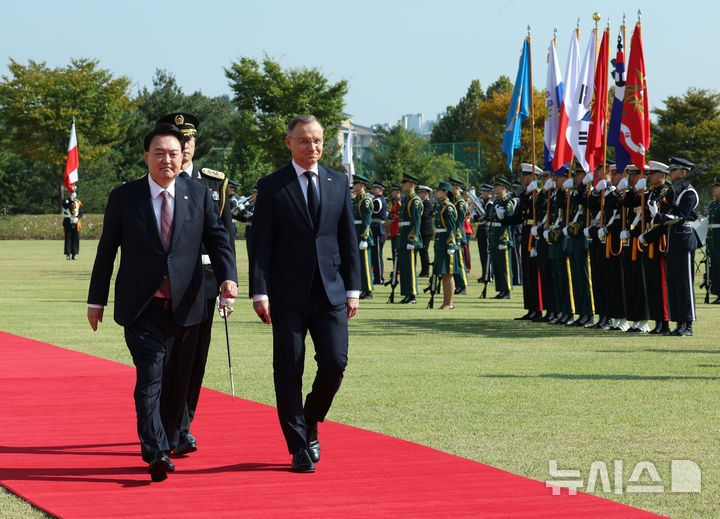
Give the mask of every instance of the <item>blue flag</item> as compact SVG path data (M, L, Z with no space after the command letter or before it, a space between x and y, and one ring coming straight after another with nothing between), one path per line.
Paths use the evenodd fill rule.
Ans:
M512 162L514 154L514 149L521 148L521 123L529 117L531 97L530 86L530 55L529 40L525 38L517 75L503 139L502 152L508 156L507 165L512 171Z
M620 138L626 80L626 71L624 55L624 27L621 28L618 35L617 52L616 58L613 62L614 68L615 90L608 131L607 143L615 148L615 157L617 170L622 173L630 162L630 155L624 147Z

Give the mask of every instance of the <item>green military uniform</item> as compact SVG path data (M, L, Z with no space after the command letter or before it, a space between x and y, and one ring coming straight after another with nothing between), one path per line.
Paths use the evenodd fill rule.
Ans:
M551 228L545 232L548 245L548 255L551 264L553 280L553 287L557 309L563 316L562 320L566 322L571 315L575 313L570 268L568 257L568 246L567 239L562 230L565 225L566 199L566 191L559 189L551 189L549 200L548 216Z
M357 195L353 201L353 209L354 221L358 244L364 243L365 248L359 249L361 272L361 291L365 293L373 292L372 262L369 247L374 244L371 230L373 203L372 196L368 193L364 191ZM354 175L354 181L365 184L369 183L369 179L360 175Z
M486 219L490 222L489 237L489 248L493 272L496 284L496 290L501 294L509 293L512 288L512 271L510 250L514 245L510 226L503 223L503 219L499 218L497 212L497 207L503 207L507 216L513 216L517 201L510 194L506 194L503 198L495 197L493 207L486 213ZM503 178L496 178L494 183L510 187L510 182Z
M570 193L571 200L568 224L563 232L567 237L567 252L570 269L573 302L575 311L579 316L577 326L585 325L591 320L594 313L594 306L590 273L589 243L583 232L586 221L586 185L582 183L573 187Z
M469 250L467 246L468 240L464 228L464 223L468 208L467 203L460 192L452 201L456 211L456 227L455 234L460 253L457 256L458 267L454 274L456 293L466 289L468 283L467 278L467 271L468 259L467 255ZM451 176L447 181L452 185L463 188L464 182Z
M399 213L399 232L397 250L400 279L401 295L414 297L418 294L416 261L415 260L415 250L422 248L422 240L420 228L423 208L421 199L415 192L403 195ZM419 178L404 173L402 182L411 182L419 184ZM410 244L413 250L407 249Z
M709 205L708 222L709 226L706 241L706 252L709 265L709 274L710 290L712 294L719 297L712 304L720 304L720 200L715 200ZM720 186L720 177L716 177L714 181L714 186Z
M460 264L459 255L457 252L459 249L456 232L457 218L455 206L447 197L445 200L439 201L436 207L434 221L435 225L434 252L434 274L441 275L454 274ZM452 255L447 251L453 251ZM445 184L441 182L441 187Z

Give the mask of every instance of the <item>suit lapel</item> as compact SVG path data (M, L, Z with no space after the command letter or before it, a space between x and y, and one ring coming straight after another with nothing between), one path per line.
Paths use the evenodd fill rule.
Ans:
M171 241L171 250L183 232L181 232L182 225L185 220L189 198L187 186L187 182L192 181L193 180L180 177L177 177L175 183L175 204L173 216L173 223Z
M155 236L157 245L162 248L163 246L160 231L153 207L152 198L148 179L146 177L137 181L138 196L134 197L137 202L137 209L140 215L140 219L149 233Z
M300 182L294 168L291 163L287 168L285 183L285 187L291 199L309 227L313 227L306 200L303 194L300 186Z

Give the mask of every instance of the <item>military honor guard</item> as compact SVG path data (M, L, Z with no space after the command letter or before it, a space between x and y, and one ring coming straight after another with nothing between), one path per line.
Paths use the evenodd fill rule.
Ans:
M552 175L546 183L548 200L546 227L542 234L548 245L548 256L551 263L557 318L553 324L564 325L573 320L574 308L569 270L569 264L567 250L567 238L562 231L566 224L566 191L571 184L565 173ZM549 184L551 179L554 184Z
M418 292L417 275L417 267L415 259L415 251L422 248L421 222L423 207L421 199L415 192L415 188L420 183L417 177L408 173L404 173L401 180L401 185L403 193L402 202L399 208L398 222L399 230L397 245L398 265L400 276L401 295L405 296L399 303L404 304L415 304Z
M710 292L717 298L711 304L720 304L720 177L715 177L712 192L713 199L708 208L708 232L706 240L706 268L708 273L707 280Z
M192 361L192 370L186 403L186 407L180 430L180 441L175 449L175 454L187 454L197 450L197 441L190 431L190 426L196 411L205 370L210 343L215 304L219 293L219 282L212 267L208 253L203 245L200 259L202 263L205 281L205 293L207 308L204 321L200 324L195 355ZM228 234L229 242L234 254L235 248L235 229L228 197L228 180L224 173L206 168L198 168L193 162L199 122L198 118L192 114L181 112L173 112L162 117L157 123L168 123L177 127L185 138L181 168L179 176L191 179L207 187L222 223Z
M462 195L463 181L454 177L450 177L448 181L452 186L452 201L455 207L457 220L456 229L456 236L460 250L460 254L458 257L461 263L460 268L454 275L455 283L455 294L466 294L467 282L467 271L469 250L467 247L468 240L464 228L464 223L468 208L467 203Z
M370 182L368 178L362 175L356 174L353 177L353 184L352 188L355 196L352 202L355 228L357 237L361 268L361 288L360 299L373 299L373 294L372 261L369 248L374 242L371 230L373 207L373 203L372 196L366 192L366 187Z
M460 262L458 258L459 254L459 247L455 230L457 223L457 218L455 206L449 199L452 193L452 186L449 182L440 181L436 193L438 201L434 217L435 223L434 258L433 270L435 274L441 277L443 288L443 303L441 310L454 309L453 300L455 284L453 275Z
M74 189L62 202L63 216L64 242L64 252L67 260L76 260L79 253L79 231L81 227L81 221L83 214L82 207L82 203L78 198Z
M401 195L402 191L401 186L396 184L391 184L390 201L390 209L388 213L388 217L386 222L387 234L391 241L391 251L394 259L397 252L397 243L399 231L399 216L402 199Z
M491 270L489 262L488 235L489 237L489 223L487 219L487 214L493 203L493 186L490 184L483 184L480 190L481 194L480 201L483 209L482 213L478 214L476 219L477 223L476 237L481 266L481 277L477 279L479 283L489 282L491 277Z
M489 238L489 248L497 292L496 299L509 299L512 286L512 280L511 276L512 268L510 264L511 258L510 249L514 246L510 226L503 223L504 217L514 215L516 203L507 191L511 184L507 179L500 177L494 177L494 192L495 198L493 206L487 219L490 223Z
M372 180L371 187L373 206L371 229L373 243L370 248L373 267L374 283L381 285L384 283L384 272L383 249L386 238L386 221L388 217L388 213L387 202L383 194L386 186L377 180Z
M430 199L431 188L427 186L421 185L418 188L418 194L422 200L423 210L421 220L421 234L423 247L418 251L421 263L421 268L418 277L428 277L430 272L429 246L432 242L434 233L433 220L434 211L432 203Z

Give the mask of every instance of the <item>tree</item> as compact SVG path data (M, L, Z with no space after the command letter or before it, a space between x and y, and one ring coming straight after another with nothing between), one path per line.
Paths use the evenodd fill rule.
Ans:
M11 59L9 66L10 75L2 77L0 84L0 123L5 130L4 141L9 151L26 160L47 164L50 168L34 168L34 173L40 176L43 183L57 188L57 200L48 200L47 207L57 208L62 197L62 180L71 124L75 116L81 168L105 157L123 140L130 122L130 114L134 106L128 92L130 80L123 76L116 78L107 70L98 68L98 60L74 59L65 67L50 69L42 62L29 61L26 67Z
M475 132L478 120L477 115L478 106L481 101L485 99L485 95L482 90L479 80L472 80L465 97L461 98L457 105L447 107L447 113L434 127L430 139L431 142L440 143L464 142L470 140L472 136Z
M690 88L682 96L670 96L664 100L665 109L656 108L652 111L658 116L656 124L651 125L651 144L649 153L654 160L666 162L670 156L683 157L700 165L710 158L720 159L718 152L720 148L720 92L704 89ZM693 180L693 184L701 195L708 192L714 176L720 174L720 165L716 163L712 165L699 176Z
M239 112L239 118L234 126L235 142L232 155L240 175L251 177L253 182L258 178L260 172L269 168L275 168L288 160L289 155L284 143L287 125L292 118L299 114L311 114L316 116L324 126L326 142L336 137L343 119L344 96L347 92L347 83L344 79L332 85L316 68L294 68L283 70L279 63L266 56L261 63L251 58L243 57L224 71L234 95L232 100Z

